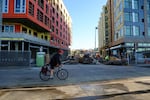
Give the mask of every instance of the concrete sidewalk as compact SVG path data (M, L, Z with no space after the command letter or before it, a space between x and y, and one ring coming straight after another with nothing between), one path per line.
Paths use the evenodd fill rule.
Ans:
M0 100L54 100L59 99L75 100L149 100L150 96L150 77L141 77L137 78L123 79L107 81L92 82L79 84L75 85L58 86L50 87L52 86L43 87L25 88L4 89L1 89L0 92Z

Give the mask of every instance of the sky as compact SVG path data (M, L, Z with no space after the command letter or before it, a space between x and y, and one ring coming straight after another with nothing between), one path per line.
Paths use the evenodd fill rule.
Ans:
M107 0L63 0L64 3L72 19L72 43L70 48L73 49L94 49L95 47L95 27L99 26L98 25L98 22L102 11L102 7L105 5ZM98 36L98 29L96 32L96 37ZM97 41L96 43L96 47L98 47L98 43ZM96 41L99 39L97 38L96 38Z

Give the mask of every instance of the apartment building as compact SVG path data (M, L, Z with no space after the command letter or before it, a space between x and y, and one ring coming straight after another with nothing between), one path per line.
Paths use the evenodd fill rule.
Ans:
M27 56L23 56L22 54L22 60L14 60L13 57L8 59L7 60L7 56L3 55L5 59L1 59L0 63L1 62L4 66L6 61L11 65L16 61L18 61L18 62L15 63L20 63L19 61L20 61L25 62L30 62L26 59L28 59L31 61L35 61L37 52L41 51L48 55L53 53L58 49L63 49L66 57L69 51L69 47L71 44L71 38L72 30L71 32L72 25L72 21L70 16L62 0L3 0L2 13L3 14L2 19L2 32L0 35L0 51L3 52L7 52L4 54L8 54L8 52L13 52L12 55L19 52L24 53L22 52L26 53L24 55L29 55ZM14 59L19 59L18 57Z
M103 11L101 14L98 24L98 48L100 52L101 57L102 56L105 56L106 55L106 51L105 44L106 46L105 42L106 38L105 40L105 33L106 35L105 30L106 30L105 27L105 10L106 6L103 6L102 12Z
M134 54L135 52L142 51L150 50L150 29L149 31L150 25L150 20L149 22L150 16L149 18L150 12L150 0L114 0L114 37L114 41L112 46L111 49L113 52L113 54L121 55L125 55L127 53L132 53Z
M67 48L71 45L72 29L71 31L72 27L72 21L70 16L62 0L51 0L51 20L52 18L51 23L51 37L50 44L53 46L57 46L65 49L69 49Z
M120 56L120 57L125 55L128 54L133 55L136 53L134 52L146 51L150 50L150 0L109 0L107 1L111 1L111 6L112 6L111 10L113 10L111 15L113 15L112 18L112 30L111 34L112 34L111 44L110 48L111 54Z
M98 30L99 36L99 50L101 55L103 56L110 55L110 53L111 53L109 48L110 48L112 44L111 45L112 41L113 29L113 23L112 25L113 19L112 21L113 17L113 14L111 8L112 10L112 0L109 0L105 6L103 6L103 7L100 19L98 25L99 32Z

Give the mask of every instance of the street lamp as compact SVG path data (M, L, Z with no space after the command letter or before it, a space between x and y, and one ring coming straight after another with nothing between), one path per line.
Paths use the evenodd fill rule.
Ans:
M96 49L96 31L98 28L99 27L95 27L95 51Z

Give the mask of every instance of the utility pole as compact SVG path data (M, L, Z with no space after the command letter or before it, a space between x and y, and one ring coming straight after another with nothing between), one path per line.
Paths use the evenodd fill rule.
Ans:
M95 51L96 49L96 31L98 28L99 27L95 27Z

